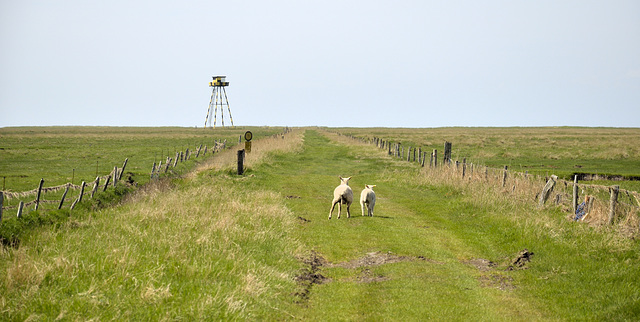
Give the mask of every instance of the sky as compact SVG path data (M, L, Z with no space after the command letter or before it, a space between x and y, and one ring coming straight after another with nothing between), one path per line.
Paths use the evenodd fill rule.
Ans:
M204 126L212 90L208 85L213 75L227 75L229 108L236 126L420 127L539 126L640 127L640 0L554 1L373 0L273 1L144 1L0 0L0 127L64 125L108 126ZM225 125L231 124L225 107ZM219 113L216 125L222 126Z

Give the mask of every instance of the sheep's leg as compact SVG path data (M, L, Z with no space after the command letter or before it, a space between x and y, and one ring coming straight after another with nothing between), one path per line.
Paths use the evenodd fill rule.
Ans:
M342 203L340 200L338 203L339 208L338 217L336 218L340 219L341 213L341 209Z
M347 218L350 218L350 204L347 204Z
M332 205L328 219L331 219L332 217L332 213L335 207L336 203L335 200L332 204Z
M365 216L365 204L362 200L360 203L361 204L362 216Z

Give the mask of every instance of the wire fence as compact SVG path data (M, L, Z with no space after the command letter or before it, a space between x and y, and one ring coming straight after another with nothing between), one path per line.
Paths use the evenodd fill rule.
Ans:
M41 179L37 188L31 190L19 192L7 191L0 191L0 223L9 211L18 209L15 217L19 218L31 211L49 211L68 207L72 209L88 195L91 199L100 191L104 192L110 188L114 188L122 181L128 161L127 157L121 167L115 166L109 174L97 177L94 181L88 183L84 181L79 185L69 182L56 186L44 187L45 180ZM184 151L177 151L175 157L167 157L165 162L154 163L150 172L150 179L158 179L161 173L167 173L169 169L177 167L178 163L202 156L206 156L208 152L214 153L226 148L226 140L215 140L211 148L201 144L193 151L188 148ZM125 178L125 184L135 184L130 176L129 178Z

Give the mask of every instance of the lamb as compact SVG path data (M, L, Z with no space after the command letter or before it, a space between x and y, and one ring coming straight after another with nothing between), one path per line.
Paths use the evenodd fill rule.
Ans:
M367 207L367 215L372 217L373 216L374 208L376 200L376 196L375 193L372 188L376 186L377 185L365 185L365 189L361 192L360 201L362 213L362 216L365 216L365 204Z
M353 200L353 193L352 189L348 186L348 182L351 177L344 178L340 177L341 184L334 189L334 195L330 212L328 219L332 219L332 213L337 203L339 207L338 218L340 218L342 204L347 204L347 217L350 218L350 206Z

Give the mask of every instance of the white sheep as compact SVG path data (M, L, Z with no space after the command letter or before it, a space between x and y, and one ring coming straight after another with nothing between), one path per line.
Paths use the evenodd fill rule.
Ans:
M360 201L362 213L362 216L365 216L365 206L366 204L368 210L367 213L368 216L373 216L374 208L376 200L376 196L374 190L373 192L373 187L377 186L375 185L365 185L365 189L361 192Z
M341 210L341 205L346 203L347 207L347 217L350 218L350 206L353 200L353 193L352 189L348 186L348 182L351 177L344 178L340 177L341 184L334 189L334 195L330 212L329 219L333 218L332 217L332 213L337 203L339 207L338 218L340 218Z

